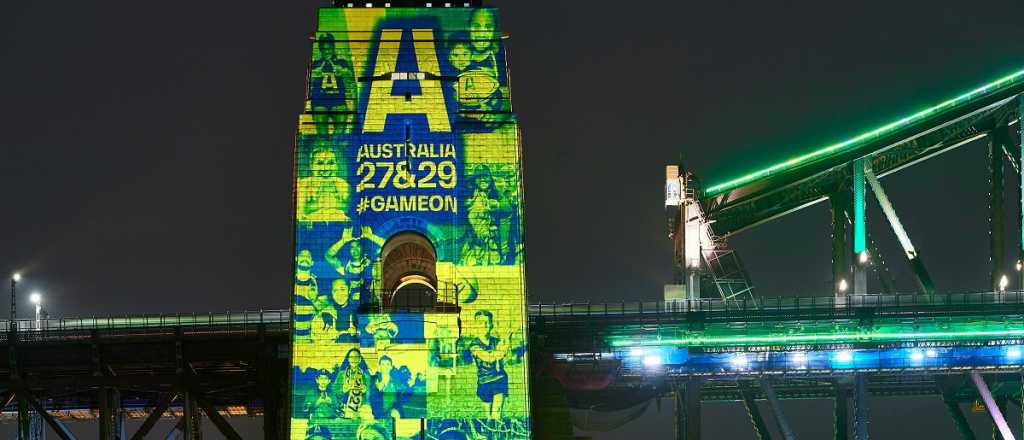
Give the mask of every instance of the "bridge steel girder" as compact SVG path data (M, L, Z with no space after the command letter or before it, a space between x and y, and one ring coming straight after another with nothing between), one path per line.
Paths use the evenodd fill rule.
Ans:
M796 438L790 426L781 406L780 401L777 397L774 389L768 379L761 377L759 382L771 409L777 425L784 440L795 440Z
M857 373L854 378L854 431L856 440L869 440L869 413L867 383L867 376L863 373Z
M726 191L702 196L701 202L716 235L724 239L749 228L825 200L828 194L836 190L838 179L845 175L850 162L870 155L876 174L881 177L922 162L980 138L979 132L1016 117L1015 92L994 97L989 103L970 112L954 115L939 121L874 140L870 143L782 173L772 175Z
M995 426L994 427L1002 436L1003 440L1016 440L1008 425L998 404L993 396L984 379L977 370L970 371L970 377L984 403L989 415Z
M161 396L153 410L146 418L136 432L131 438L131 440L143 440L149 433L170 406L176 395L176 391L173 389Z
M831 219L831 249L833 290L836 297L847 294L845 290L840 288L841 283L849 277L848 255L847 226L845 205L847 197L845 191L837 191L829 195Z
M677 440L701 440L701 390L702 384L700 380L696 379L688 379L682 387L677 387L674 394L675 398L675 412L674 416L675 436Z
M952 419L954 425L962 440L975 440L976 437L959 403L955 397L956 393L956 389L963 385L965 378L962 374L957 376L941 377L936 377L936 387L940 394L943 403Z
M1017 100L1018 118L1016 126L1017 134L1015 141L1011 145L1015 154L1016 159L1017 185L1017 200L1019 204L1017 212L1017 267L1018 289L1024 290L1024 95L1018 95ZM1020 400L1024 401L1024 391ZM1024 418L1024 411L1022 411L1022 418ZM1011 164L1015 161L1011 160Z
M848 440L848 427L849 423L848 410L848 395L846 388L837 384L835 393L834 402L833 420L834 424L834 440Z
M942 400L953 421L955 427L962 440L976 440L974 433L957 401L944 396Z
M60 421L52 417L33 395L26 390L20 392L20 399L25 399L35 412L57 435L62 440L77 440L73 433Z
M19 394L18 403L17 427L18 435L18 440L31 440L31 423L30 404L23 392Z
M182 438L185 440L202 440L202 432L201 427L202 413L197 403L197 395L192 391L187 390L182 394L183 400L182 429Z
M989 194L989 209L990 267L990 285L993 291L999 291L1001 272L1003 268L1004 250L1003 238L1004 232L1004 161L1003 146L1007 140L1007 126L996 126L988 138L989 180L990 187Z
M742 398L744 407L750 419L756 440L771 440L771 434L757 405L751 390L744 385L740 385L740 391Z
M222 435L229 440L242 440L242 438L224 418L219 413L212 405L202 397L197 395L195 400L197 404L211 421Z
M891 202L873 171L869 167L865 172L865 177L875 197L893 232L899 241L910 264L920 291L924 294L934 295L934 285L929 273L926 268L920 255L916 250L908 234L902 224Z
M870 160L866 158L861 158L853 161L852 166L852 173L853 179L852 183L853 203L852 210L853 232L853 249L854 266L853 294L858 295L867 294L866 261L861 260L861 256L867 251L867 239L865 191L865 170L870 164Z

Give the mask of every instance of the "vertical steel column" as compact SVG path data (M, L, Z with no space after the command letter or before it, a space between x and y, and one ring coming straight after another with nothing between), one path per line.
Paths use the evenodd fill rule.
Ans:
M696 379L691 379L687 381L685 393L686 405L686 436L687 440L701 440L701 395L702 383Z
M1024 291L1024 95L1018 95L1017 99L1018 107L1018 122L1015 126L1017 133L1017 147L1015 151L1017 154L1017 162L1019 165L1017 187L1017 196L1019 204L1017 215L1018 239L1017 260L1018 282L1017 289ZM1022 402L1024 402L1024 393L1022 393ZM1022 413L1024 413L1024 404L1022 404Z
M963 440L975 440L976 438L958 402L946 396L943 396L943 402L953 420L955 428Z
M200 410L196 402L196 397L194 391L187 391L184 393L183 412L182 418L183 422L183 438L187 440L202 440L201 422L202 418Z
M970 376L976 388L983 401L996 428L1002 436L1003 440L1015 440L1015 439L1001 411L984 380L977 371L971 371Z
M865 167L868 159L862 158L853 161L853 192L853 246L854 270L853 291L854 295L862 295L867 293L866 263L867 237L865 203Z
M855 418L854 422L855 440L869 440L869 411L868 404L867 381L866 375L858 372L855 376L854 403L854 414Z
M701 436L701 403L700 399L701 387L700 381L695 379L688 379L684 386L677 386L675 394L675 438L678 440L700 440Z
M760 383L763 391L766 397L782 436L786 440L795 440L795 435L792 431L785 416L775 392L769 381L765 378L761 378Z
M848 440L848 428L849 424L848 415L848 398L846 389L837 386L834 401L834 440Z
M833 289L836 297L845 296L847 292L849 280L847 257L847 224L845 207L848 198L845 189L841 189L829 196L831 212L832 233L831 237Z
M18 440L30 440L31 436L31 417L29 409L29 403L26 396L18 398L18 416L17 420L18 430Z
M674 394L673 392L674 412L673 422L674 426L674 440L686 440L686 413L684 393L685 386L676 384Z
M1003 244L1004 218L1004 159L1002 147L1006 140L1007 127L996 127L988 138L990 182L989 205L991 282L992 291L998 291L1003 263L1004 249Z
M754 398L753 394L749 388L744 385L740 385L741 389L741 395L745 409L751 421L756 440L771 440L771 435L763 418Z
M100 403L99 414L99 440L111 440L113 437L113 421L110 389L106 387L101 387L99 390L99 399Z

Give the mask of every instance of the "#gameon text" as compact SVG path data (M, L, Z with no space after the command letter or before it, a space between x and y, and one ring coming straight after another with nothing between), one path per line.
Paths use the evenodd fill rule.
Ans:
M449 195L390 195L386 196L380 195L378 196L362 196L357 205L357 213L362 214L368 210L372 212L445 212L458 213L458 203L456 197Z

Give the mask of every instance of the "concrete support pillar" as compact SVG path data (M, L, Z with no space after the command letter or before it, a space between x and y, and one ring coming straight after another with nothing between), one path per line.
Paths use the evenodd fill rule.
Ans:
M869 440L869 414L867 384L867 377L862 372L855 375L854 402L854 428L856 440Z

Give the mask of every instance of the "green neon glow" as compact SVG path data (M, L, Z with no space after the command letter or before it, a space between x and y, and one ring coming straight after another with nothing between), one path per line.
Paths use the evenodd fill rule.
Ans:
M712 196L751 182L824 157L847 149L862 142L876 138L888 133L944 111L989 92L996 92L999 88L1006 87L1016 83L1024 77L1024 70L1021 70L934 106L862 134L848 140L828 146L806 154L792 158L783 162L720 184L709 186L705 191L705 196Z
M617 347L626 346L672 345L692 347L732 345L812 343L859 342L931 339L960 339L1009 337L1024 336L1024 329L1008 329L1006 330L976 330L920 332L841 333L752 336L695 336L691 337L641 341L623 340L613 340L610 345Z
M1024 258L1024 173L1019 173L1019 195L1021 199L1019 207L1019 218L1018 218L1020 230L1020 245L1018 258ZM1019 120L1018 123L1019 134L1021 143L1018 145L1024 145L1024 129L1019 129L1024 126L1024 120ZM1018 97L1018 115L1024 115L1024 98ZM1018 148L1018 164L1024 167L1024 148Z
M854 252L857 256L866 249L865 195L865 176L864 169L865 163L864 159L859 159L853 162L854 171L853 175L854 225L853 223L854 246Z

